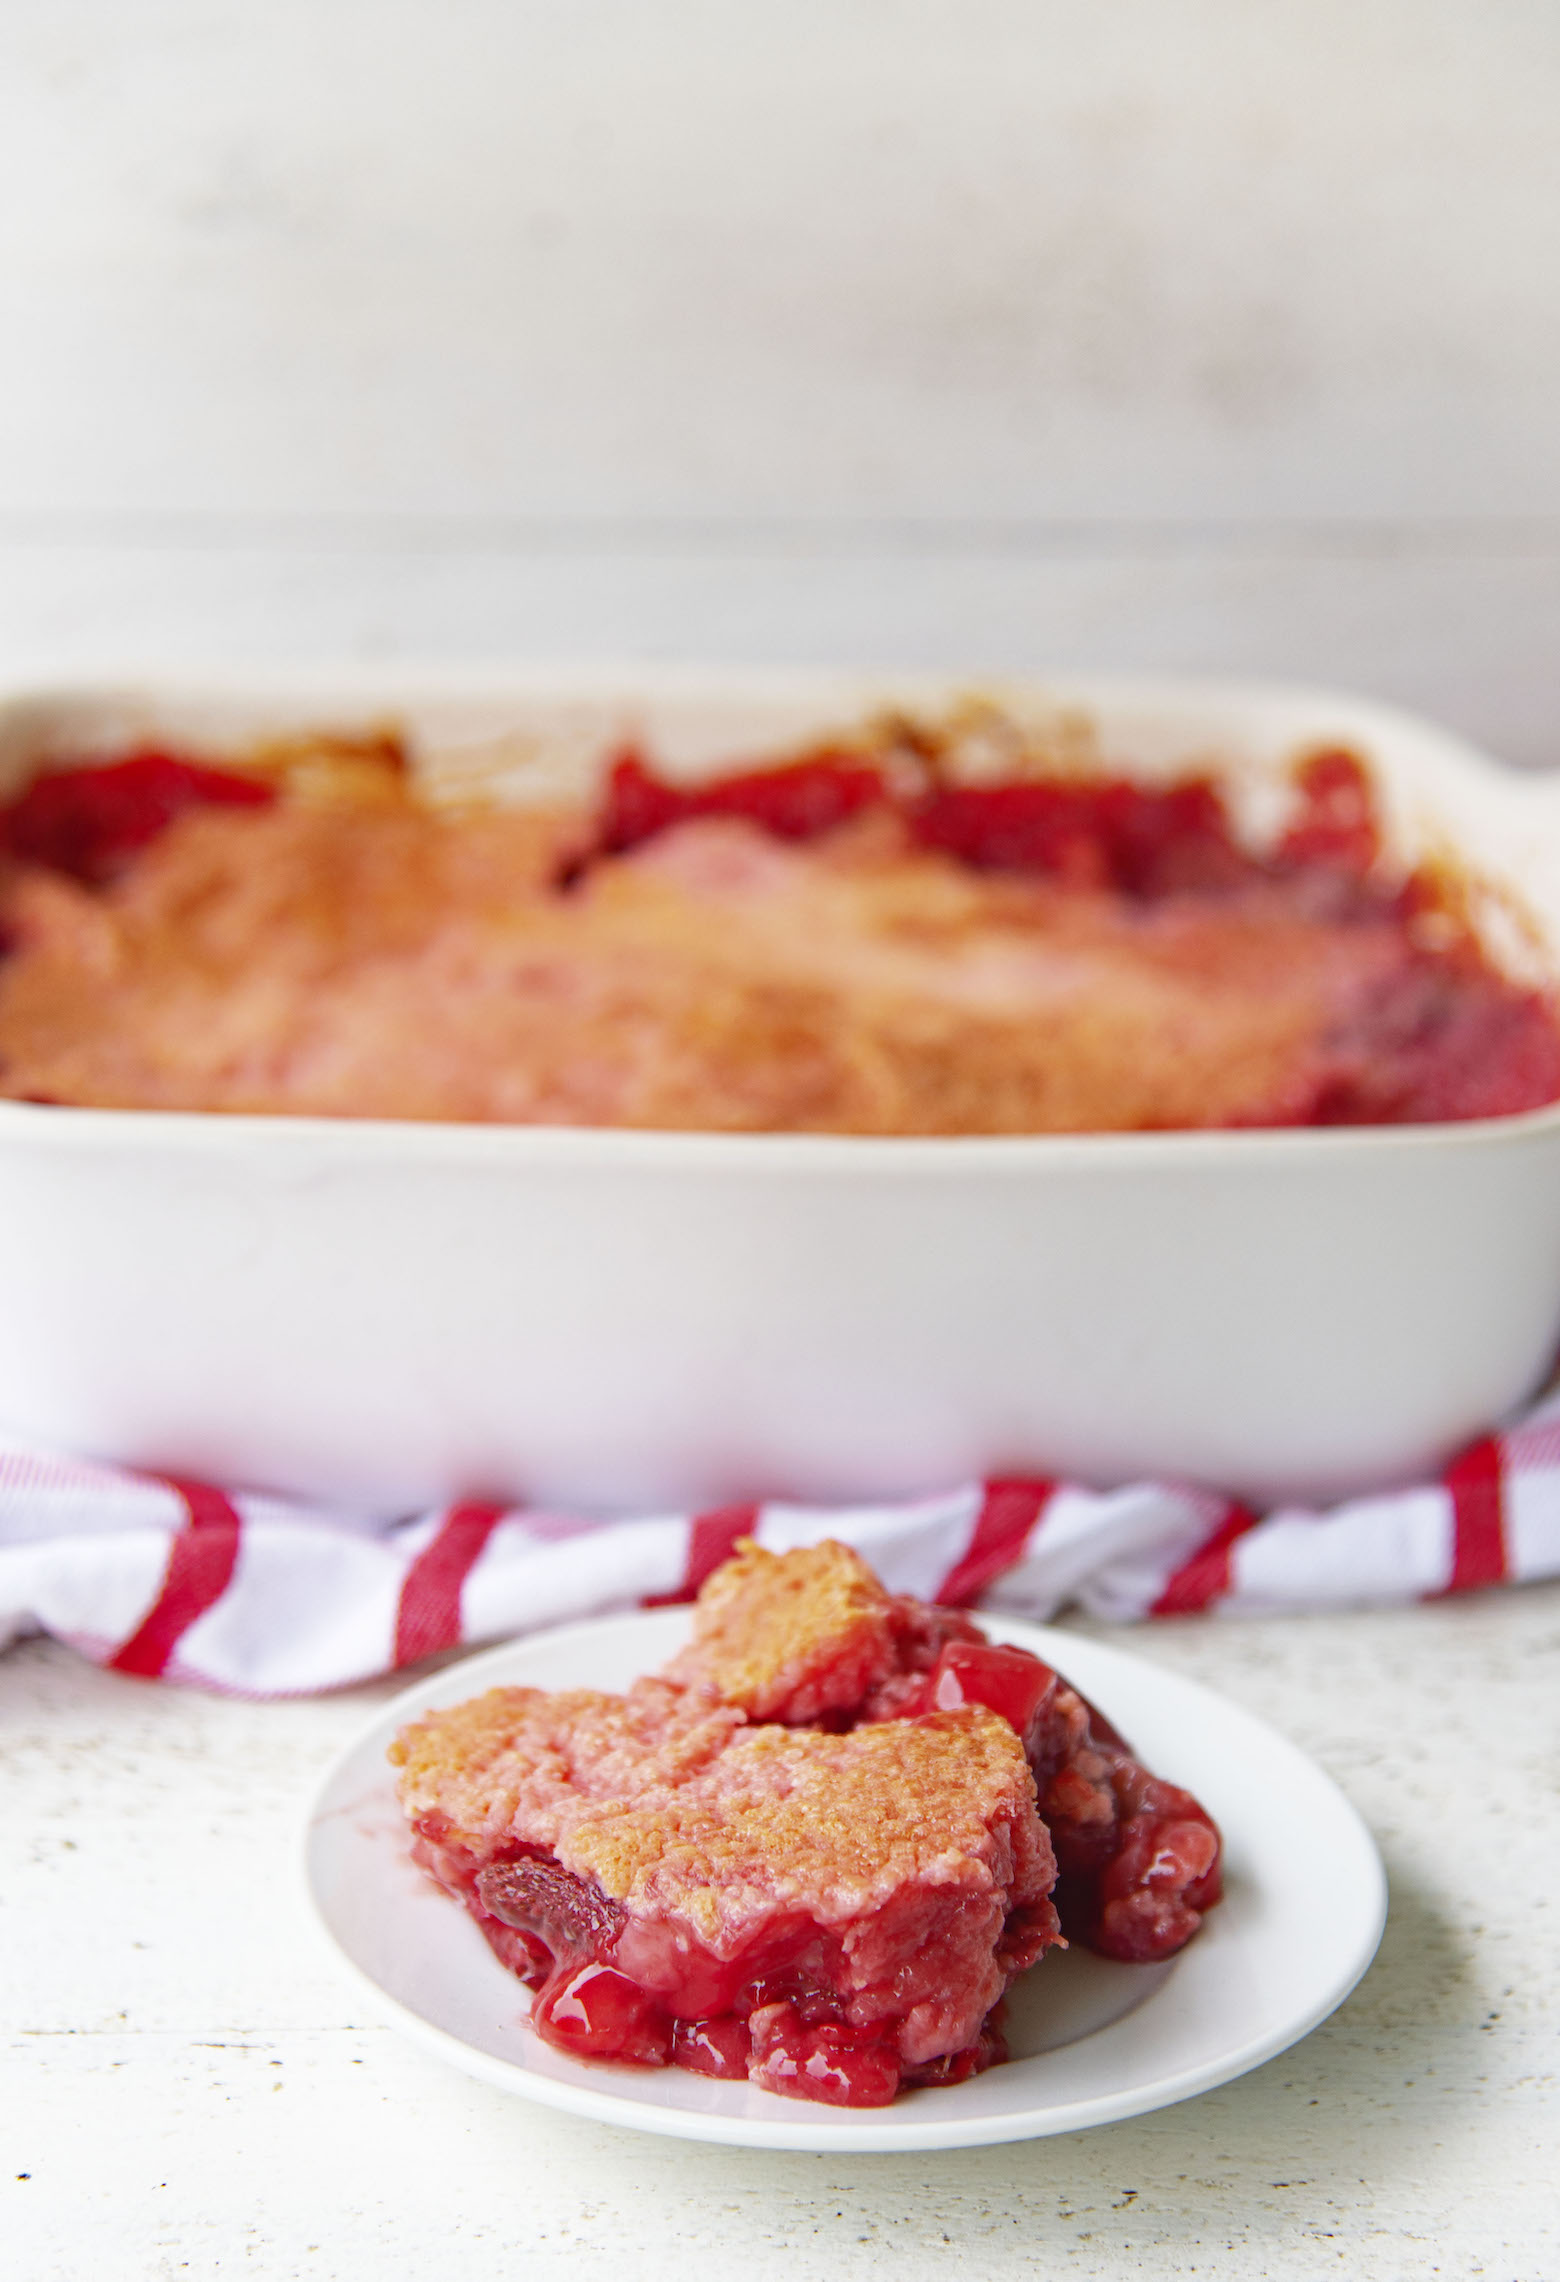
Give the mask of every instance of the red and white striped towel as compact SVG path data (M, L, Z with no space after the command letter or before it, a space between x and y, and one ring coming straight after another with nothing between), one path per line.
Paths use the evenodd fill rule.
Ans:
M1498 1583L1560 1576L1560 1396L1552 1394L1507 1433L1474 1445L1437 1481L1316 1511L1281 1509L1260 1517L1226 1499L1172 1484L1142 1484L1102 1493L1038 1479L991 1481L909 1503L828 1509L772 1502L707 1513L603 1522L469 1503L390 1522L0 1445L0 1646L43 1630L114 1670L253 1697L298 1695L351 1685L448 1649L625 1608L688 1599L744 1534L777 1551L833 1535L859 1547L893 1590L1044 1619L1070 1604L1112 1621L1195 1613L1242 1614L1416 1601Z

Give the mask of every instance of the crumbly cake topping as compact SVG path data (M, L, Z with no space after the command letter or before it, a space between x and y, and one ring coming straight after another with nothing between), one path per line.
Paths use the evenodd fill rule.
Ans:
M860 1727L844 1734L744 1723L739 1710L709 1704L650 1678L622 1697L588 1690L499 1689L412 1722L392 1749L402 1807L412 1825L473 1865L518 1846L545 1848L635 1915L678 1918L722 1955L779 1912L801 1912L826 1927L862 1917L914 1883L1001 1899L1003 1907L1044 1896L1054 1873L1021 1743L1008 1722L981 1707Z
M686 1921L717 1955L750 1936L754 1920L795 1910L823 1926L840 1926L882 1908L904 1887L931 1885L945 1902L954 1888L981 1899L1030 1900L1047 1892L1053 1869L1034 1812L1034 1786L1018 1739L1005 1721L981 1708L910 1722L884 1723L841 1735L766 1727L742 1731L710 1766L669 1797L582 1818L558 1847L559 1859L636 1913Z
M777 1555L745 1539L734 1556L708 1579L698 1599L693 1642L668 1668L671 1679L740 1708L752 1719L798 1724L857 1703L894 1668L891 1597L855 1551L836 1541Z
M0 967L0 1092L81 1105L677 1129L983 1134L1186 1127L1308 1118L1320 1075L1406 1023L1427 989L1390 914L1340 923L1284 881L1139 907L1102 890L983 874L856 826L799 849L732 820L694 821L559 892L554 875L583 828L583 812L428 813L414 805L313 807L290 799L269 810L184 815L122 877L101 890L28 866L0 875L0 911L10 952Z
M512 1838L553 1848L577 1822L596 1814L612 1816L648 1795L663 1800L719 1754L742 1723L741 1713L687 1697L657 1678L643 1678L624 1695L588 1690L546 1691L523 1687L496 1688L468 1701L428 1713L405 1728L389 1753L399 1771L397 1792L408 1819L478 1859Z

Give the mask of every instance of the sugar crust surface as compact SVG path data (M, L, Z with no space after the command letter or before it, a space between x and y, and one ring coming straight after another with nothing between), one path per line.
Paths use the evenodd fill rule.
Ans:
M761 1920L796 1911L829 1928L862 1918L911 1885L1015 1904L1044 1895L1053 1875L1049 1846L1034 1811L1034 1785L1018 1739L1007 1722L979 1707L831 1733L745 1724L734 1710L696 1707L649 1680L620 1698L583 1691L498 1690L415 1723L400 1742L400 1797L409 1819L477 1862L514 1843L545 1848L575 1874L592 1878L631 1915L677 1917L718 1955L734 1954Z
M1338 924L1271 886L1135 908L1117 894L974 870L912 846L884 819L794 847L728 818L687 823L558 894L554 875L585 826L583 811L436 812L388 799L187 813L102 891L27 866L0 880L0 917L12 950L0 970L0 1092L84 1105L687 1129L930 1133L1072 1131L1242 1123L1299 1103L1322 1044L1401 969L1404 948L1391 925Z
M707 1582L697 1603L693 1640L668 1669L673 1679L741 1709L752 1719L800 1723L857 1704L894 1668L893 1601L867 1564L850 1548L837 1542L776 1555L748 1539Z

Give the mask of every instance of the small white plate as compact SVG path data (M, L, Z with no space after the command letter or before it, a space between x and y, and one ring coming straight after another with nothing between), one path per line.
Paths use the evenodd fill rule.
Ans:
M402 1694L340 1758L318 1792L306 1830L305 1873L314 1910L343 1956L397 2026L448 2061L505 2090L597 2120L708 2142L801 2150L887 2151L992 2144L1070 2131L1154 2110L1233 2079L1296 2042L1339 2006L1374 1957L1385 1919L1385 1873L1367 1827L1331 1780L1285 1738L1234 1704L1145 1660L1067 1632L983 1616L990 1634L1034 1649L1098 1704L1161 1775L1194 1791L1221 1825L1226 1847L1226 1898L1177 1960L1157 1967L1114 1964L1077 1950L1050 1956L1016 1984L1008 2003L1010 2062L956 2087L910 2091L888 2109L831 2109L684 2072L573 2062L536 2040L526 2024L528 1994L495 1960L472 1921L413 1865L385 1751L408 1718L498 1684L619 1687L663 1662L687 1634L689 1611L674 1608L585 1623L521 1640L446 1668Z

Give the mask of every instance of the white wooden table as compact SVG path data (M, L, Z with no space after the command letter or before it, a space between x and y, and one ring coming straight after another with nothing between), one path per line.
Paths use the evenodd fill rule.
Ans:
M1560 203L1553 188L1560 10L1474 0L1357 0L1250 7L1249 0L914 0L589 0L329 0L218 10L194 0L6 0L0 28L0 683L152 663L674 658L987 672L1198 671L1350 685L1432 714L1516 762L1560 759Z
M713 2149L617 2132L530 2107L451 2072L378 2024L309 1921L296 1873L300 1811L322 1767L388 1689L269 1707L214 1700L96 1672L55 1646L33 1641L0 1660L0 1954L4 1959L0 2076L0 2270L21 2282L167 2282L184 2275L435 2282L493 2275L851 2282L867 2274L1110 2277L1489 2277L1491 2282L1550 2282L1560 2271L1555 2001L1560 1992L1559 1587L1393 1613L1151 1627L1126 1643L1225 1690L1312 1750L1375 1828L1392 1876L1392 1917L1379 1961L1348 2006L1303 2044L1239 2083L1157 2115L1072 2137L942 2156L832 2158Z

